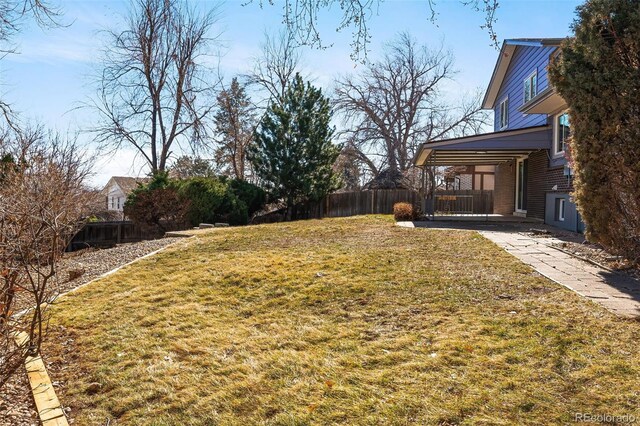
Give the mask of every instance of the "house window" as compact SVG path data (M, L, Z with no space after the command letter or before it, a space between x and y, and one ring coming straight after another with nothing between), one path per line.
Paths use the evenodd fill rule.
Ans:
M530 100L536 96L537 92L537 71L535 71L527 77L524 81L524 104Z
M508 125L508 98L507 98L500 103L500 130L505 129Z
M555 220L558 221L565 221L565 206L566 200L563 198L556 198L556 203L555 201L556 206L555 213Z
M562 113L557 115L555 121L554 149L554 155L562 154L565 150L567 140L570 135L570 126L569 115L566 111Z

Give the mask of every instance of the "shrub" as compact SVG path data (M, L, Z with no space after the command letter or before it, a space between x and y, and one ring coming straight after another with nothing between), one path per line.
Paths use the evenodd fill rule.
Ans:
M262 209L266 201L266 194L264 190L256 185L250 183L243 180L233 179L228 182L230 190L242 201L246 204L248 211L248 215L251 217L256 212Z
M227 222L231 225L247 225L249 218L250 206L254 209L259 209L263 206L265 196L263 191L256 186L249 183L221 178L197 177L181 180L169 179L165 172L154 176L149 184L141 186L130 195L125 205L125 214L134 221L145 227L153 227L163 232L176 227L189 225L196 226L202 223Z
M187 216L190 205L189 201L180 196L176 188L171 186L150 188L148 185L135 190L128 198L124 207L124 214L134 222L146 229L154 230L159 234L184 227L187 221Z
M409 203L405 202L401 202L394 204L393 209L394 219L397 221L411 221L415 220L417 216L417 212L413 205Z
M237 196L232 189L232 181L216 178L207 178L199 177L181 181L179 185L179 191L181 196L190 202L190 207L186 217L192 225L196 226L201 223L226 222L232 225L247 225L249 216L247 203ZM250 193L250 190L245 190L246 195ZM248 188L245 184L242 188Z
M640 57L640 10L637 2L612 0L593 0L578 7L578 17L572 26L575 36L562 42L562 54L550 65L549 78L570 108L571 130L570 150L572 165L575 171L574 194L578 208L586 225L587 237L614 252L640 262L640 131L640 86L638 57Z
M179 193L185 199L189 200L190 204L187 214L187 219L194 227L202 223L211 223L217 220L222 207L225 202L225 198L227 191L227 186L215 178L205 178L200 177L183 180L179 184Z
M245 225L249 222L249 217L247 205L229 190L228 190L225 196L224 208L218 219L223 222L226 222L233 226L241 225Z

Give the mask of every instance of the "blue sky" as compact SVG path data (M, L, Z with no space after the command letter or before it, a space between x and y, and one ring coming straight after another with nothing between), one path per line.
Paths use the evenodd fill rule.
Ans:
M89 126L93 118L87 111L76 107L94 93L92 77L99 69L100 50L103 45L100 29L117 27L121 15L127 8L127 1L60 0L68 27L46 30L28 25L16 40L20 53L0 60L0 92L26 118L36 119L59 131L74 131ZM370 58L375 59L384 43L402 31L407 31L422 43L436 47L442 44L453 53L457 70L456 81L447 85L447 95L453 99L478 88L486 89L497 55L485 29L481 29L483 15L456 1L436 1L437 22L431 24L426 0L387 0L373 13L369 21L372 38ZM250 71L252 57L256 56L265 31L275 31L281 27L281 2L272 6L266 1L261 9L257 0L245 6L246 0L232 0L222 3L200 0L201 8L220 7L220 19L218 29L223 31L221 38L224 46L221 50L220 69L227 78ZM570 25L575 16L575 8L581 1L503 0L497 13L498 21L495 26L499 39L525 37L563 37L570 34ZM323 14L320 26L323 42L331 47L325 50L304 49L304 64L305 72L315 77L315 83L330 93L333 79L338 75L358 71L359 66L350 59L351 32L336 33L338 18L335 11L330 10ZM136 175L145 173L142 163L135 161L132 151L123 151L112 157L99 159L92 182L99 187L113 175Z

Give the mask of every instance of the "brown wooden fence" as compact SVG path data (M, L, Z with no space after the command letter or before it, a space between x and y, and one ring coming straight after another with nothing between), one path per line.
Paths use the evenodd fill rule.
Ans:
M345 192L329 194L324 200L314 203L309 203L299 206L297 217L300 219L307 218L338 217L343 217L370 214L393 214L393 204L400 202L407 202L420 207L420 198L418 192L411 190L399 190L377 190Z
M418 192L411 190L376 190L345 192L330 194L322 201L302 204L297 207L296 219L305 219L329 217L343 217L370 214L393 214L393 204L400 202L407 202L419 207L421 202ZM117 244L147 240L161 237L162 233L149 229L144 229L130 221L121 222L103 222L87 223L74 237L68 246L66 251L73 251L89 247L111 247ZM282 220L281 216L272 221Z
M107 248L115 246L117 244L135 242L153 239L162 237L163 233L153 229L144 229L130 221L117 221L115 222L94 222L86 223L83 227L74 237L67 247L66 251L73 251L91 247Z

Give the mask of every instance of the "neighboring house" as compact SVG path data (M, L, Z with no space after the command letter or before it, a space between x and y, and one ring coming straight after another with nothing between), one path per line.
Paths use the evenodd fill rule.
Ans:
M494 213L505 215L518 215L536 219L555 226L575 231L583 231L583 224L569 195L573 190L571 172L565 157L565 143L570 133L570 123L566 103L548 83L547 70L550 60L559 53L559 45L562 39L511 39L504 42L482 105L484 109L494 109L494 132L422 144L415 158L416 166L464 166L478 168L494 165L496 173L492 176Z
M106 202L106 207L108 211L112 211L120 213L120 217L124 219L123 212L123 208L128 195L141 184L146 183L149 179L145 178L123 177L113 176L108 182L102 191L103 196Z

